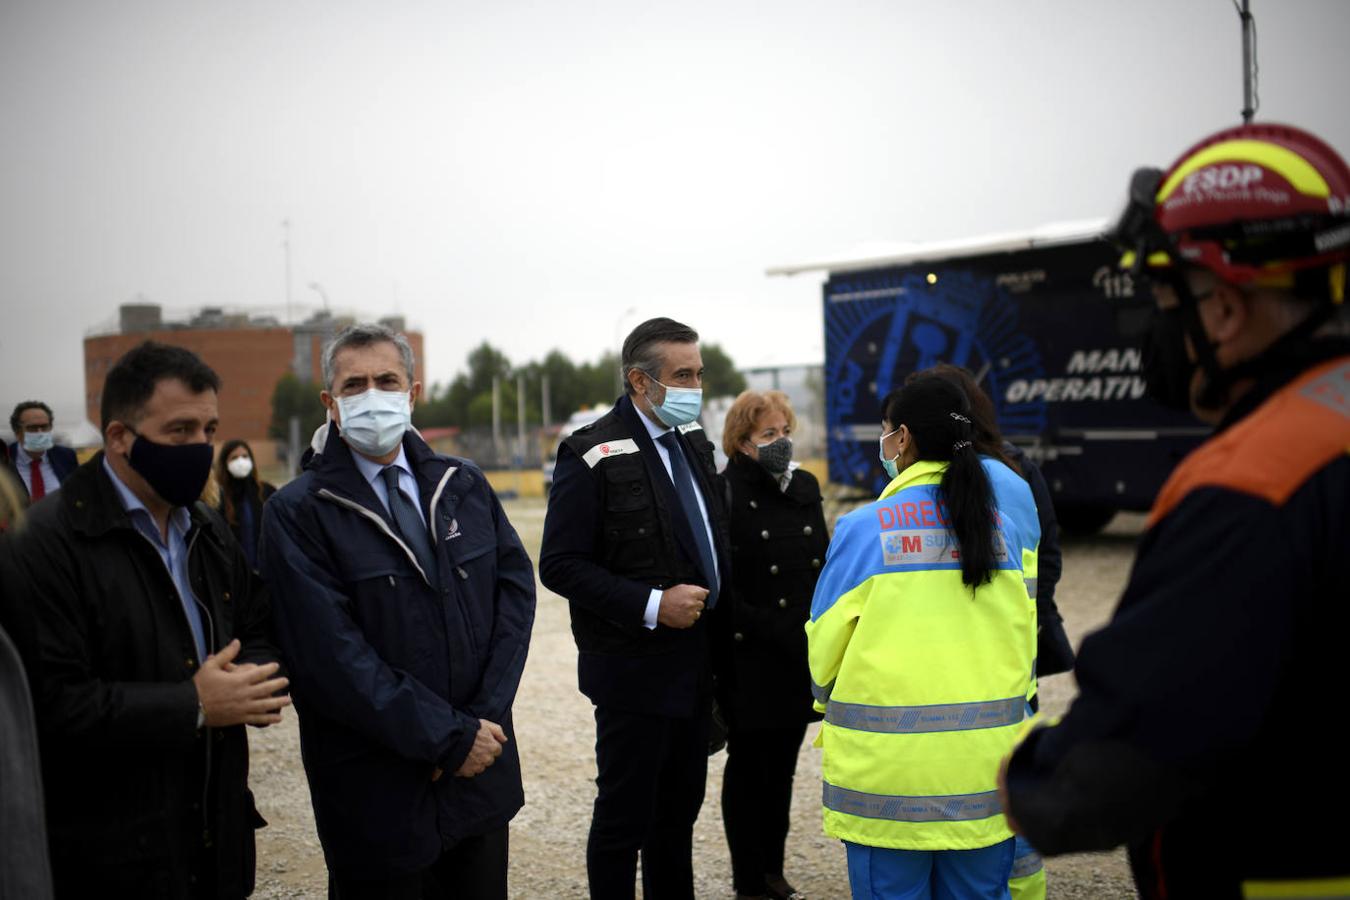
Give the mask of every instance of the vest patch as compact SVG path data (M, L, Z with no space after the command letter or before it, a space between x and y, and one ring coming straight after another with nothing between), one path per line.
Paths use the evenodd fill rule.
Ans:
M960 560L959 546L956 537L946 529L934 529L895 530L880 532L880 539L885 566L957 564ZM997 531L993 535L995 558L998 563L1007 563L1008 555L1001 535Z
M582 458L590 468L594 468L601 460L609 457L639 452L639 447L633 439L622 439L598 444L585 453Z
M682 434L687 434L693 431L702 430L702 426L699 422L696 421L678 426L678 431Z

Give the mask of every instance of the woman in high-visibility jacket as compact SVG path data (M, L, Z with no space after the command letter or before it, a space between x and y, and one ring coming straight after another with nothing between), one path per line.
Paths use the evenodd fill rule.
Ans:
M998 763L1011 749L1032 688L1036 636L1035 585L1039 523L1027 483L1001 462L980 457L973 446L968 400L960 388L941 378L920 378L888 395L883 403L880 454L891 480L877 501L839 520L815 594L807 628L810 666L817 707L826 714L818 742L823 748L824 832L845 841L854 898L929 897L1007 897L1015 847L996 794Z

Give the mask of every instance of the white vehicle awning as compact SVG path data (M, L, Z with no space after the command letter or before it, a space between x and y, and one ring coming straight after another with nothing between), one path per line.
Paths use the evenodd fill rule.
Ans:
M1090 240L1101 237L1110 223L1110 219L1103 218L1046 224L1026 231L1001 233L963 239L927 243L913 242L867 244L850 252L803 263L775 266L766 270L766 274L787 276L820 271L831 273L866 270L924 262L934 262Z

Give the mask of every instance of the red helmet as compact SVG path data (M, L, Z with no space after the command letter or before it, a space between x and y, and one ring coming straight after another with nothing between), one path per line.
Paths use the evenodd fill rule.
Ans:
M1139 170L1131 187L1131 200L1116 235L1150 266L1168 265L1174 258L1215 271L1222 279L1235 283L1259 282L1287 286L1296 270L1341 264L1350 258L1350 169L1334 150L1315 136L1288 125L1250 124L1219 131L1189 148L1167 171Z

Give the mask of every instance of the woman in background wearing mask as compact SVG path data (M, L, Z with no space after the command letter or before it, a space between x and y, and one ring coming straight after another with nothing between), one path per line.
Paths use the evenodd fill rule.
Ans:
M819 484L814 476L791 461L795 415L784 393L745 391L727 413L721 441L729 460L724 475L728 487L734 587L731 615L725 619L718 662L718 701L728 726L728 756L722 789L723 817L732 860L734 887L738 897L801 898L782 875L791 793L798 752L808 723L821 718L812 708L804 626L828 542Z
M845 843L853 898L944 897L1007 898L1015 844L997 797L996 773L1025 719L1035 650L1035 575L1039 525L1030 487L1004 463L978 455L968 398L958 386L940 377L923 377L887 395L881 407L880 457L891 480L878 500L839 519L814 599L807 631L813 692L826 720L821 729L824 831Z
M249 445L244 440L234 439L224 444L216 462L215 478L219 491L218 508L226 519L253 569L257 570L263 503L277 490L274 486L260 480Z

